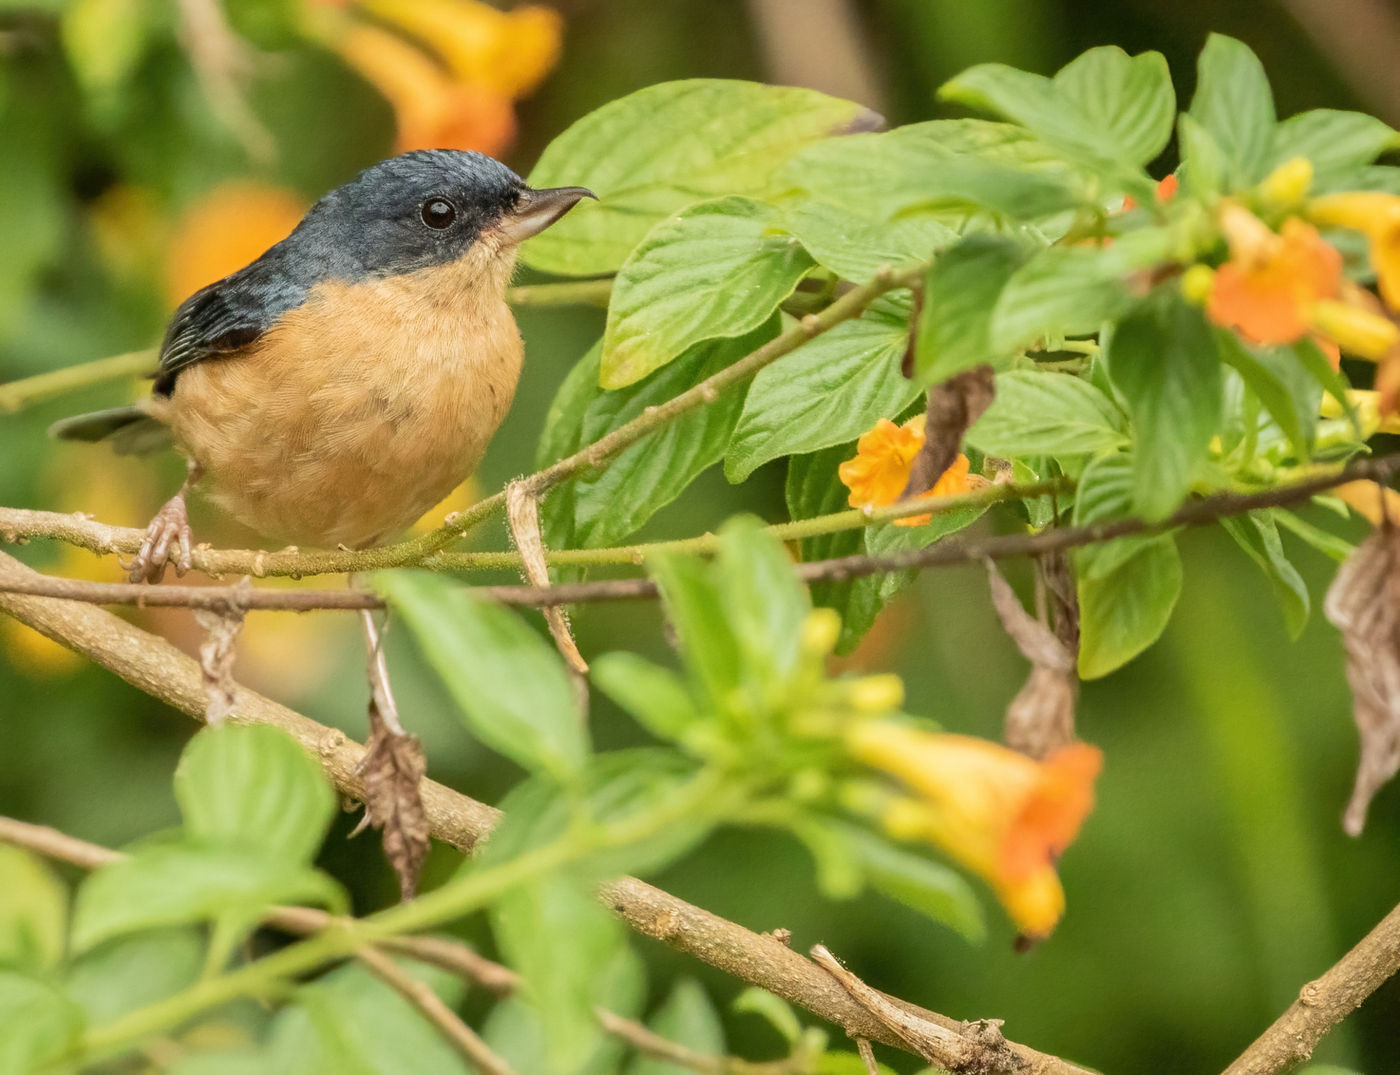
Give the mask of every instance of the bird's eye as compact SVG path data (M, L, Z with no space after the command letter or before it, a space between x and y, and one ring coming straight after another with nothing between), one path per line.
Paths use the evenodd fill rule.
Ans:
M421 210L421 218L428 227L438 230L446 229L455 221L457 213L455 206L447 199L440 197L432 197L425 202Z

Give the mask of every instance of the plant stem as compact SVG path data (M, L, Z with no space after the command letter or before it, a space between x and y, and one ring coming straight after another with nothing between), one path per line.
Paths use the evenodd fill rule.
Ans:
M155 350L143 350L119 354L90 362L47 372L0 385L0 412L16 412L38 402L105 382L154 372L157 358Z
M604 278L523 285L510 288L506 296L507 302L514 306L589 305L607 308L613 287L613 277Z

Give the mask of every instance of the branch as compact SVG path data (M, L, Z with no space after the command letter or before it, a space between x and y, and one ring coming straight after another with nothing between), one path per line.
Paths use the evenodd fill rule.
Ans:
M751 1062L739 1058L702 1053L657 1034L641 1023L604 1009L597 1009L596 1014L603 1029L625 1042L638 1052L705 1075L799 1075L800 1069L787 1060L767 1062Z
M676 898L637 879L625 878L603 885L599 898L638 930L727 973L771 991L845 1030L848 1034L903 1048L899 1038L851 997L822 969L770 936L760 935ZM199 664L165 641L99 608L68 601L0 592L0 610L109 669L136 687L199 720L205 703ZM364 796L357 768L365 749L334 730L242 687L236 694L236 720L271 724L287 731L320 761L329 778L344 795ZM421 789L432 835L464 851L470 851L498 823L500 812L428 779ZM1014 1043L1012 1047L1038 1075L1082 1075L1081 1068ZM35 576L35 572L0 552L0 584ZM892 997L891 1002L923 1019L958 1027L961 1023Z
M1226 517L1301 502L1336 486L1359 480L1386 481L1400 470L1399 454L1358 462L1340 470L1255 493L1220 493L1188 504L1166 519L1156 522L1135 518L959 542L945 541L923 548L882 555L860 555L798 563L794 568L802 581L843 580L867 575L1046 554L1131 536L1154 536L1182 527L1205 525ZM0 592L62 598L99 604L128 604L153 607L184 607L222 611L233 608L299 611L385 608L382 597L358 591L286 590L90 582L30 573L0 578ZM655 582L646 578L626 578L540 587L511 585L472 587L475 594L508 606L544 608L581 603L652 598L659 594ZM902 515L949 510L953 501L963 507L969 498L957 497L935 507L927 500L897 505ZM687 543L660 543L636 548L673 548Z
M115 355L90 362L44 373L0 385L0 413L13 413L39 402L104 382L153 373L157 358L155 350L144 350Z
M1271 1075L1289 1071L1310 1058L1318 1042L1388 979L1400 971L1400 906L1396 906L1356 945L1322 976L1303 987L1297 1000L1225 1070L1224 1075Z

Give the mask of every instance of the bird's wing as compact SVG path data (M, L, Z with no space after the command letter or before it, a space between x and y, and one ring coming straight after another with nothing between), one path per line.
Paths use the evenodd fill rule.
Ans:
M235 276L205 287L183 302L172 318L161 347L155 389L156 393L169 394L180 371L207 358L228 355L257 340L275 319L268 316L269 312L256 304L240 301Z

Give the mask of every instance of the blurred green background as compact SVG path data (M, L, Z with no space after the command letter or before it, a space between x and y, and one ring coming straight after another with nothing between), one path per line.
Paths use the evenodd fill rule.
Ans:
M1400 788L1381 793L1362 839L1345 838L1338 823L1358 755L1338 638L1317 613L1299 642L1289 642L1265 580L1221 532L1185 538L1186 587L1167 637L1124 671L1084 689L1080 734L1107 752L1098 808L1062 865L1070 911L1055 937L1028 956L1012 953L1011 930L989 902L990 938L979 948L874 895L838 905L816 895L806 853L788 840L750 832L725 833L657 881L677 894L758 930L787 927L801 950L822 941L878 987L959 1017L1001 1017L1014 1038L1115 1073L1218 1071L1395 902L1400 886ZM395 109L308 25L353 14L338 3L229 0L227 17L249 54L224 67L208 42L194 65L187 19L209 4L156 0L0 1L0 381L154 344L178 294L172 249L220 223L206 199L220 184L243 176L285 201L306 203L395 148ZM1093 44L1164 51L1183 99L1192 90L1194 55L1211 29L1242 37L1266 63L1282 115L1313 107L1363 108L1397 123L1400 105L1387 57L1400 56L1400 11L1381 0L1176 1L964 0L558 0L563 52L533 94L496 84L478 136L524 174L547 141L588 110L650 82L700 75L800 82L864 100L898 124L942 115L933 90L968 63L996 59L1048 73ZM176 821L168 777L191 722L7 622L0 625L0 811L115 846ZM957 730L992 736L1026 669L992 615L979 570L938 570L890 609L854 661L905 675L911 708ZM125 401L140 389L133 379L0 418L0 504L94 512L105 521L140 526L178 482L179 463L137 464L46 440L45 424L69 412ZM245 628L239 679L355 736L365 733L359 635L349 617L258 613ZM477 478L485 490L529 469L551 394L602 328L598 311L522 309L528 364L514 409ZM432 776L494 802L520 773L469 739L402 632L394 633L390 659L405 718L426 740ZM782 518L782 468L770 466L736 489L714 471L651 522L643 537L695 534L740 509ZM1400 1071L1400 981L1392 981L1322 1045L1317 1060L1376 1075ZM577 618L584 653L626 648L665 658L656 607L602 607ZM396 888L372 841L344 842L349 816L330 838L322 862L350 885L362 910L390 902ZM657 998L676 974L698 974L724 1002L739 985L641 939ZM116 564L37 542L17 553L43 569L116 579ZM778 1053L779 1039L752 1015L731 1019L733 1051L755 1058ZM642 734L596 697L593 722L600 749L636 743ZM1299 545L1294 551L1319 604L1334 565ZM201 537L243 545L252 539L201 511L194 520ZM145 618L188 648L198 636L184 615ZM429 872L453 865L440 848Z

